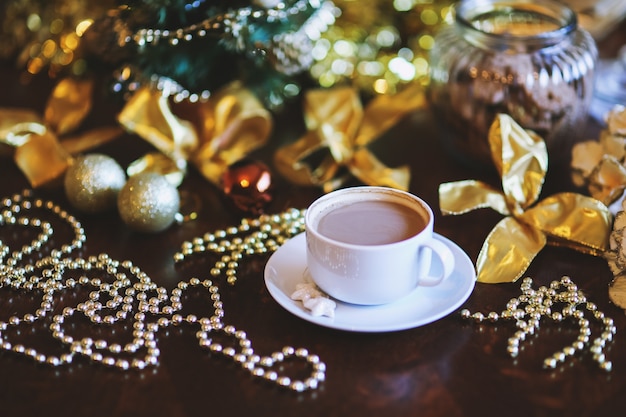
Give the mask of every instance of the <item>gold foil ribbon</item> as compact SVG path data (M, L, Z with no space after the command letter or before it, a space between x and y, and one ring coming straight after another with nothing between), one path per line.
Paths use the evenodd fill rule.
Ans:
M363 109L357 92L354 88L344 87L311 90L306 93L304 104L304 115L307 132L298 140L277 150L275 157L276 167L282 175L294 183L309 186L321 186L326 193L339 187L347 178L341 177L342 169L347 169L349 173L364 183L370 185L383 185L405 190L409 188L410 172L408 167L388 168L366 147L410 112L425 107L426 103L422 87L412 86L395 95L378 96Z
M591 196L610 206L622 197L626 188L626 107L617 105L606 114L607 127L601 131L599 140L580 142L575 145L572 150L572 179L577 186L586 186Z
M166 176L174 185L179 185L185 175L188 161L192 161L206 178L217 184L227 167L266 143L272 128L272 116L249 91L234 84L225 88L207 101L190 104L184 110L190 120L182 119L173 112L168 97L159 91L143 88L137 91L126 104L118 116L118 120L122 126L149 142L157 150L143 156L128 167L129 176L147 170L157 171ZM72 161L72 156L105 143L121 134L122 130L119 126L98 128L73 136L66 135L77 128L91 110L92 81L67 78L56 85L47 103L43 118L33 111L18 109L0 109L0 142L14 149L14 159L34 188L51 182L61 176Z
M228 167L267 142L273 124L271 114L250 91L236 83L226 87L206 101L181 105L180 113L184 113L185 119L176 114L167 96L161 92L145 87L137 91L129 100L118 116L118 121L127 129L152 144L161 153L150 153L131 164L129 170L131 174L145 170L157 170L166 175L176 185L180 184L187 168L188 162L192 162L206 179L218 185L221 177Z
M57 84L47 102L43 117L30 110L7 108L0 109L0 142L14 149L14 160L34 188L50 183L63 174L70 163L73 155L107 142L118 136L122 131L117 127L102 127L72 136L66 136L77 129L92 108L92 81L67 78Z
M491 208L506 216L491 231L484 242L476 262L478 281L488 283L513 282L520 278L535 257L546 244L565 246L587 254L602 255L607 249L612 217L607 207L601 202L593 198L569 192L559 193L537 202L541 192L548 166L548 156L545 144L541 138L532 131L524 130L509 115L499 114L490 128L488 139L494 163L501 177L502 190L497 190L481 181L469 180L441 184L439 188L440 207L444 215L457 215L481 208Z

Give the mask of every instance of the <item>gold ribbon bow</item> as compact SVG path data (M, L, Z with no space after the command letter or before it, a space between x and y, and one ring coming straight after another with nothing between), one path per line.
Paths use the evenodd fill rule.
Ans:
M307 131L305 135L295 142L278 149L275 155L276 167L283 176L296 184L322 186L325 192L338 188L346 178L336 178L342 168L346 168L356 178L368 185L382 185L407 190L410 179L409 167L404 166L393 169L386 166L367 149L367 145L378 137L411 111L425 107L426 103L422 87L414 86L392 96L386 95L375 98L363 109L356 90L348 87L311 90L305 94L304 115Z
M547 244L566 246L584 253L600 255L607 249L612 217L606 206L596 199L569 192L558 193L538 202L548 165L548 156L545 144L541 138L533 132L522 128L509 115L499 114L489 130L489 142L493 160L502 180L502 192L480 181L470 180L440 184L439 190L440 206L444 215L459 215L476 209L489 207L506 216L491 231L483 244L476 263L478 281L489 283L514 282L521 276L541 249Z
M46 104L43 117L30 110L6 108L0 109L0 142L14 149L14 160L34 188L51 182L63 174L72 160L71 156L109 141L121 133L120 127L104 127L91 130L71 137L66 135L76 130L91 110L92 81L67 78L60 81L54 88Z
M238 84L232 84L223 89L206 101L180 105L180 112L185 114L185 120L174 113L167 96L160 92L146 87L138 90L129 100L118 116L118 121L129 130L152 144L161 153L151 153L134 162L129 168L129 174L144 170L157 170L167 175L171 182L177 185L181 182L186 170L188 162L192 162L206 179L218 185L222 175L229 166L241 159L249 153L265 144L271 132L272 126L271 114L249 90L243 88Z

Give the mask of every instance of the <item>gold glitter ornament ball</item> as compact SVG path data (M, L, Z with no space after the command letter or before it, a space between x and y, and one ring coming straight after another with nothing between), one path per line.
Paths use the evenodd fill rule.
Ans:
M180 199L178 191L164 176L154 173L139 173L131 177L119 193L117 203L120 216L125 223L133 229L143 232L160 232L172 224L180 207Z
M65 174L64 180L65 194L73 207L83 212L94 213L106 211L115 207L118 195L127 180L124 171L114 159L106 155L94 153L76 158Z

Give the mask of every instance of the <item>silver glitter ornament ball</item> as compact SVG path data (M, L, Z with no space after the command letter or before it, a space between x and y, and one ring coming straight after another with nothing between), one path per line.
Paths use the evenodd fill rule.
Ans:
M154 173L141 173L130 177L119 193L117 203L120 216L126 224L137 231L146 232L160 232L172 224L180 207L180 198L177 188L168 181L164 176Z
M126 176L124 171L114 159L106 155L94 153L76 158L65 174L64 180L65 194L73 207L83 212L94 213L106 211L115 207L118 194L126 182Z

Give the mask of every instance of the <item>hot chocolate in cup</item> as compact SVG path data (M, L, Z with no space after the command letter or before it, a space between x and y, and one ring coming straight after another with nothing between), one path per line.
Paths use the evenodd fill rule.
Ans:
M428 286L437 285L451 274L454 269L454 257L450 249L433 235L434 215L428 204L413 194L392 188L368 186L341 189L327 194L312 203L307 210L305 217L307 269L312 279L320 289L338 300L353 304L376 305L393 302L414 291L419 285ZM434 256L442 268L431 268ZM441 272L433 275L430 269L436 269Z

